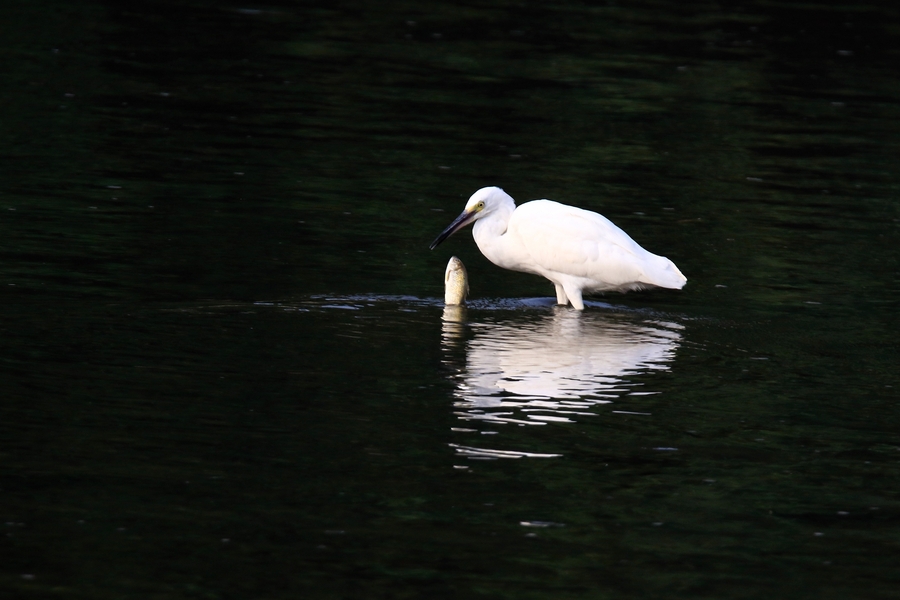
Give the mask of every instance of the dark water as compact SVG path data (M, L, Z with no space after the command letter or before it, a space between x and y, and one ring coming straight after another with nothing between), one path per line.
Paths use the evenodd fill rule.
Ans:
M900 297L900 11L890 2L840 5L699 2L426 4L410 2L236 5L201 2L64 3L16 1L1 22L0 225L0 558L0 592L16 598L895 598L900 585L900 348L897 340ZM430 252L427 245L479 186L501 185L518 200L547 197L602 212L651 250L673 259L689 279L686 289L596 298L583 313L552 306L552 286L539 278L501 271L483 259L466 231ZM474 302L462 312L443 310L441 274L451 253L467 263Z

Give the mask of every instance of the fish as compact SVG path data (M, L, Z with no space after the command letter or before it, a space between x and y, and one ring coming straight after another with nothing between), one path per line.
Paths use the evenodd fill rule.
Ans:
M449 306L463 305L469 292L468 278L466 269L461 260L452 255L447 265L444 278L445 284L445 304Z

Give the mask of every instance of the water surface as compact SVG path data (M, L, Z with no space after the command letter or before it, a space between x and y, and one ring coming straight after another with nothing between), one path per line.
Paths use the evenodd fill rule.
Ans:
M6 166L0 179L0 494L0 589L14 597L333 598L890 598L896 595L900 507L900 409L897 341L900 270L898 11L888 2L843 6L749 2L727 7L702 2L459 6L397 2L320 7L301 2L235 6L207 2L67 3L18 3L3 24L2 150ZM483 259L466 231L432 252L426 248L477 188L499 184L519 201L546 197L602 212L648 249L671 258L688 277L686 289L598 297L581 313L552 305L553 287L539 278L500 270ZM466 309L445 311L441 276L451 253L462 257L471 276L472 300Z

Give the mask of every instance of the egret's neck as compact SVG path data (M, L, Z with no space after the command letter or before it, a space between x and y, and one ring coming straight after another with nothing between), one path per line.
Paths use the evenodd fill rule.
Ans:
M510 218L515 207L511 199L509 203L497 207L488 215L476 221L473 227L473 236L480 251L493 263L505 268L515 268L505 264L508 262L506 254L503 250L506 240L504 238Z

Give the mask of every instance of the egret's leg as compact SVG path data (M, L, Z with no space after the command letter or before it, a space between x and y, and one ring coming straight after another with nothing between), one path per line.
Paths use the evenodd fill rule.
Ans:
M569 301L575 309L579 310L583 310L584 308L581 289L570 286L568 286L563 289L566 296L567 296Z
M557 299L557 304L565 306L568 302L567 296L565 290L561 284L555 284L556 293Z

